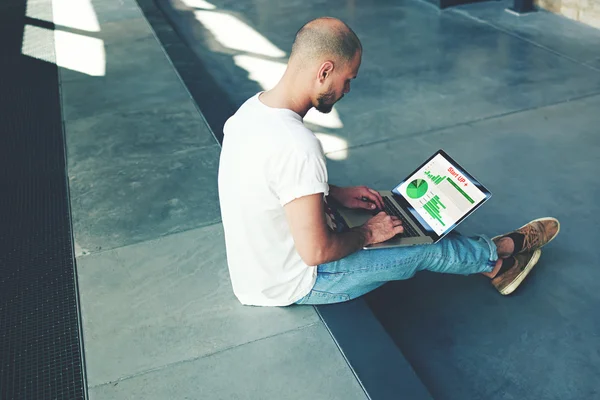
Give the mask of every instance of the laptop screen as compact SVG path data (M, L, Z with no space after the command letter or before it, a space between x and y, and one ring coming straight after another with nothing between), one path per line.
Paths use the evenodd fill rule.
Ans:
M457 225L466 216L492 195L487 190L443 151L439 151L392 191L405 199L409 206L410 211L426 230L435 232L437 236L442 236Z

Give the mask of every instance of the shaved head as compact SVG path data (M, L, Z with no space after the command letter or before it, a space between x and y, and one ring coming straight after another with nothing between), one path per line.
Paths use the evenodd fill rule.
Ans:
M292 48L290 59L300 63L319 62L328 59L344 64L351 61L359 50L362 52L362 46L357 36L343 21L334 18L326 17L322 17L311 21L304 25L297 33Z

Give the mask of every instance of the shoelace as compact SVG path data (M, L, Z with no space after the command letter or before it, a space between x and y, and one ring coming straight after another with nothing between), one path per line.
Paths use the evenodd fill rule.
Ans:
M523 249L530 250L540 244L542 240L543 232L543 228L539 229L536 224L534 224L525 226L520 232L524 235Z

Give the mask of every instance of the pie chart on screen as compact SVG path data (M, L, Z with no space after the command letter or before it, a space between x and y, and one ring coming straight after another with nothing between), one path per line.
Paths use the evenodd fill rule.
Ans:
M407 196L413 199L417 199L425 195L428 189L428 183L423 179L416 179L409 183L406 192L407 192Z

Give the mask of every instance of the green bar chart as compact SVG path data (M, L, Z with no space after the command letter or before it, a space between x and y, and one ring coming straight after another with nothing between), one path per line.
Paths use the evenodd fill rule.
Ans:
M446 180L446 176L437 175L433 175L430 171L426 171L425 174L427 176L431 179L433 183L437 185L443 181L445 178Z
M474 204L474 200L464 191L454 182L449 178L446 179L457 189L471 204Z
M441 217L440 209L446 209L446 206L439 200L439 196L436 195L427 202L423 206L426 211L435 219L440 222L442 226L446 226Z

